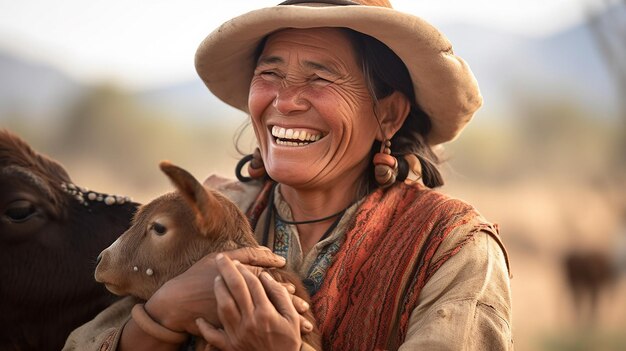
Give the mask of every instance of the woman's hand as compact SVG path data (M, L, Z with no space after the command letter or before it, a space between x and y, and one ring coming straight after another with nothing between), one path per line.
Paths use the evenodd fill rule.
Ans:
M217 312L224 329L218 329L201 318L196 321L201 334L209 344L223 350L299 350L302 343L300 332L301 317L295 308L290 295L286 288L277 282L266 272L261 273L259 278L238 262L234 262L225 255L217 255L217 266L221 275L215 278L214 289L217 300Z
M188 270L164 284L145 304L146 311L156 321L167 328L176 331L182 331L199 336L199 332L195 320L200 317L215 325L220 325L217 313L217 305L215 297L213 283L219 274L215 259L217 255L242 262L249 265L263 267L282 267L285 263L283 258L274 254L268 249L264 247L244 248L230 251L219 254L215 253L206 256L191 266Z

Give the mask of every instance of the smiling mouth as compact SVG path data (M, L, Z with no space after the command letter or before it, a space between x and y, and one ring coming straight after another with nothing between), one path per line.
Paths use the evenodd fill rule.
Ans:
M277 145L292 146L303 146L308 145L315 142L319 140L323 137L322 133L318 132L313 132L308 130L298 129L287 129L277 126L273 126L271 129L271 133L274 138Z

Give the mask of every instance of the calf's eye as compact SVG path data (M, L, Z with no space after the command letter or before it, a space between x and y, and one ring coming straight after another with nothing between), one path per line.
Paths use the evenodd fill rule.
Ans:
M5 210L4 214L11 222L15 223L19 223L24 222L28 220L36 213L36 209L34 205L30 201L22 200L18 200L9 204Z
M157 222L153 222L151 226L151 231L158 235L163 235L167 232L167 228L163 225Z

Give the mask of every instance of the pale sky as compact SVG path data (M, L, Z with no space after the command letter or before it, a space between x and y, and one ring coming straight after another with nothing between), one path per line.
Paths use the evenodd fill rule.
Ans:
M0 49L8 49L35 61L50 62L80 81L88 82L105 78L133 88L142 88L195 78L193 58L197 46L204 37L224 21L236 15L261 7L274 5L282 0L167 0L0 0ZM529 36L548 35L580 21L588 8L603 1L601 0L391 0L395 8L420 16L436 26L457 21Z

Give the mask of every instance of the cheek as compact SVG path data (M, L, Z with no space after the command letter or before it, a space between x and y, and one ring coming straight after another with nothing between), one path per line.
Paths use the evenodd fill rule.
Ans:
M261 121L260 120L265 110L266 110L270 107L276 96L277 92L277 88L272 84L260 79L254 79L251 84L248 100L248 105L252 119Z
M319 102L315 105L322 115L327 116L328 122L332 129L339 131L343 134L348 133L348 137L355 133L363 133L369 135L369 122L377 123L372 113L371 100L364 94L359 91L340 89L330 89L323 92L317 92L315 98Z

